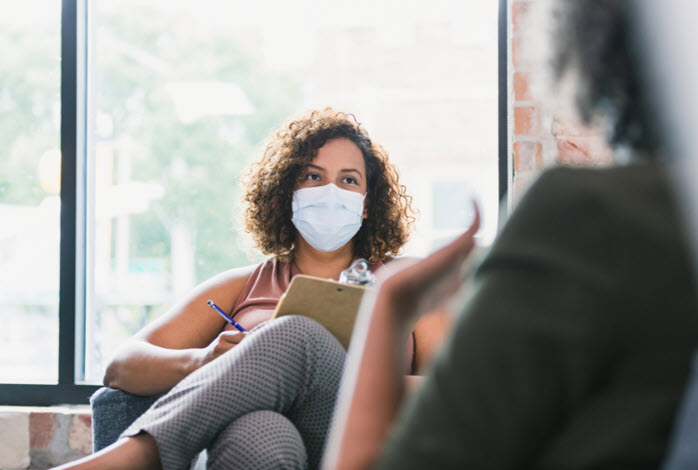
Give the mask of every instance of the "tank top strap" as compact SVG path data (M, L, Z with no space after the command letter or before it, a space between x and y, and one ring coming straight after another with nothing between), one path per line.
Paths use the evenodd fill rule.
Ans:
M266 260L258 265L249 276L243 288L237 298L231 311L233 318L242 310L252 305L265 304L271 302L275 303L287 289L292 277L300 272L293 262L281 262L275 257Z

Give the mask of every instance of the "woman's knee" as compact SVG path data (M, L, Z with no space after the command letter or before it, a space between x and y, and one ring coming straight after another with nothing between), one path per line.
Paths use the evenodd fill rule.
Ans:
M264 328L287 330L306 331L316 335L323 335L329 332L319 323L308 317L300 315L285 315L265 323Z
M252 334L248 339L253 339L254 342L265 343L269 342L276 347L282 347L283 344L292 344L299 345L303 344L322 345L326 345L326 347L334 347L335 342L340 349L343 349L337 340L326 328L316 321L310 318L299 315L286 315L265 323L254 329Z
M249 413L237 419L221 432L209 449L208 456L208 469L214 469L303 469L307 468L307 453L301 435L291 421L279 413L263 410Z

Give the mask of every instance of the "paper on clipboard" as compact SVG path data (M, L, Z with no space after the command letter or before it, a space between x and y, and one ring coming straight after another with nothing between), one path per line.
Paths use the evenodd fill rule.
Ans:
M299 315L311 318L321 324L336 337L346 350L348 347L356 317L365 288L361 286L341 283L332 280L299 274L294 276L286 292L280 299L272 318L276 318L286 315Z

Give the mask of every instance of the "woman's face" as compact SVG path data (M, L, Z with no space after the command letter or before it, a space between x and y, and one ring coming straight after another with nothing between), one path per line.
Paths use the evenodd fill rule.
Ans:
M316 156L303 172L301 181L297 189L326 185L333 182L339 188L364 194L367 192L366 171L365 164L362 152L351 140L344 138L338 138L326 142L318 151Z

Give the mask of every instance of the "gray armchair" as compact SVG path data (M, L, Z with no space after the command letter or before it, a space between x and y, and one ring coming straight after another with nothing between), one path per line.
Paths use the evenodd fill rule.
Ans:
M139 396L117 389L104 387L99 389L91 396L90 401L92 415L93 451L98 451L117 441L122 432L153 404L160 396ZM192 463L191 470L205 470L206 458L206 453L204 450Z
M693 470L698 469L698 350L694 355L692 368L683 398L675 421L672 440L664 463L662 467L663 470Z
M159 396L139 396L117 389L104 387L99 389L91 396L90 401L92 412L93 448L95 452L115 442L121 433L155 402Z

